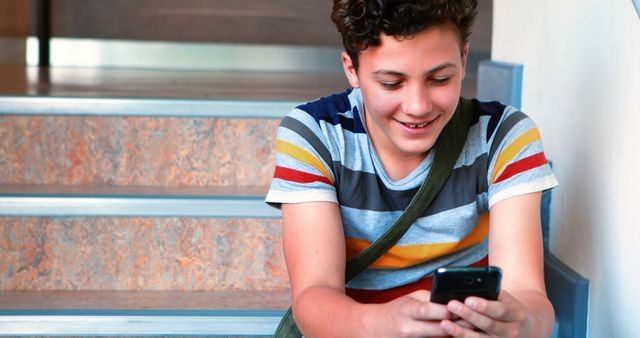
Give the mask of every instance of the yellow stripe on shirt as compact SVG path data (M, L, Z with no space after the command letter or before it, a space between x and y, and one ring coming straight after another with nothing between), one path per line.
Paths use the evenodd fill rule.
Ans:
M370 266L372 268L403 268L415 265L430 260L464 249L483 242L489 233L489 212L481 215L478 223L474 229L465 238L458 242L454 242L430 244L423 244L400 246L393 247ZM371 242L360 239L351 239L346 239L347 253L347 259L353 258L370 246Z
M323 163L316 157L305 149L301 148L294 144L280 140L276 140L276 152L289 156L314 168L320 172L328 179L333 183L334 182L333 178Z
M527 131L521 135L516 139L499 154L493 171L491 179L491 183L494 183L497 176L503 171L505 167L512 159L516 157L519 152L525 147L535 141L539 141L541 137L538 128L532 128Z

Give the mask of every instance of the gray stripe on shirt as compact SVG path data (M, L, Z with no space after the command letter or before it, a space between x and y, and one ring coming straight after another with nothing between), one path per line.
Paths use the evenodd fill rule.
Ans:
M288 129L298 134L308 142L314 150L318 152L324 162L328 165L334 164L331 154L324 144L310 128L300 121L288 116L282 120L282 121L280 126Z
M491 147L489 154L489 161L491 162L496 151L498 147L501 143L510 130L519 122L527 117L527 115L520 111L516 111L507 117L500 125L496 133L493 141Z
M343 178L342 184L337 185L339 204L351 208L385 212L404 210L409 204L419 187L399 191L388 189L376 174L350 170L349 168L342 167L338 162L334 162L334 168L339 168L340 172L339 176ZM471 165L459 167L454 169L438 196L425 212L424 216L430 215L469 204L476 201L477 196L487 191L487 154L481 154ZM371 196L365 199L359 198L349 199L348 196ZM395 209L389 211L390 207Z

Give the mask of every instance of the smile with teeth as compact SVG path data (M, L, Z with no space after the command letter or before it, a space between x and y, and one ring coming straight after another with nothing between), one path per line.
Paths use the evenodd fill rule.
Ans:
M414 124L406 123L402 123L406 126L410 128L422 128L428 125L431 122L423 122L425 123Z

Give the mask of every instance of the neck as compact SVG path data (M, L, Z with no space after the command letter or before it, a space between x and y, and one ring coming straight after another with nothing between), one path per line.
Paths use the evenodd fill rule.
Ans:
M390 178L394 180L399 180L406 177L418 167L422 161L426 158L427 154L420 156L407 157L397 156L392 156L395 154L387 154L384 152L379 152L376 147L376 151L385 171ZM375 149L375 143L374 146Z

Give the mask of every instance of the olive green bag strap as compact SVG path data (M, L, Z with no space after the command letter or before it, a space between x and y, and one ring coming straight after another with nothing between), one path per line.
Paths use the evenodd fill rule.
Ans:
M473 116L473 105L471 101L461 97L458 107L452 118L443 130L434 147L435 155L433 166L429 173L427 178L409 204L407 208L395 223L375 242L364 251L346 263L345 282L349 281L374 262L392 247L406 232L409 228L424 212L441 190L463 148ZM292 316L292 308L290 307L282 319L274 334L275 338L297 338L302 336Z

